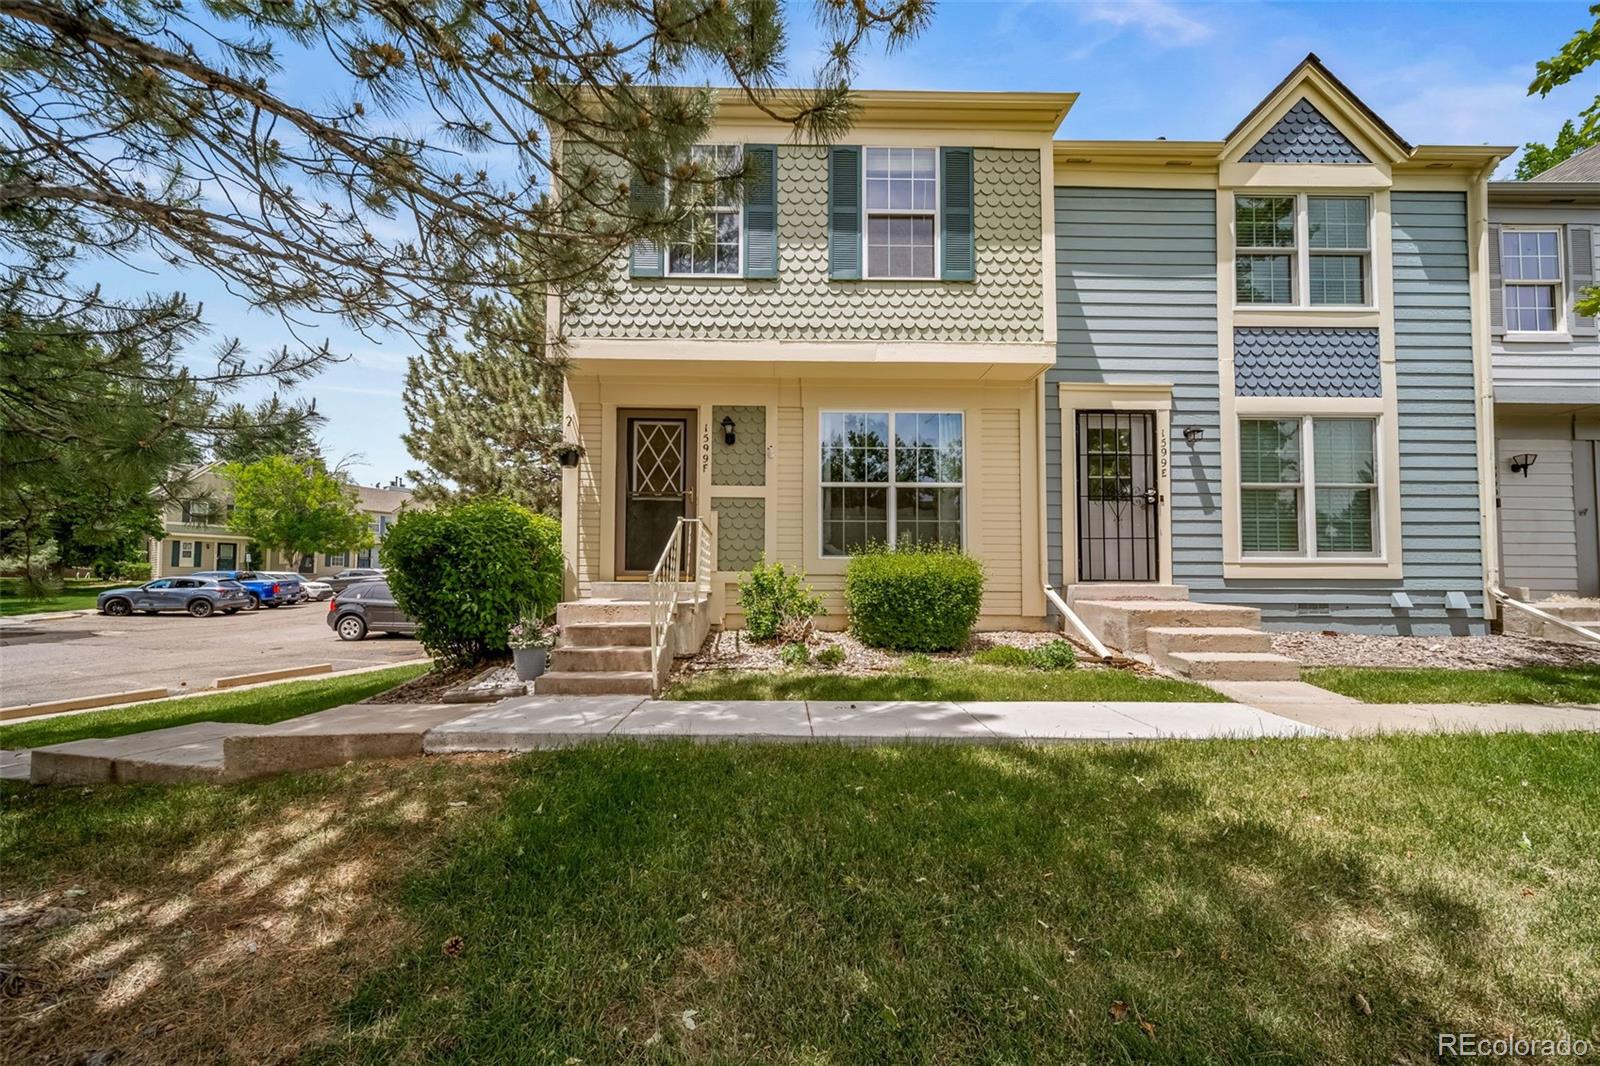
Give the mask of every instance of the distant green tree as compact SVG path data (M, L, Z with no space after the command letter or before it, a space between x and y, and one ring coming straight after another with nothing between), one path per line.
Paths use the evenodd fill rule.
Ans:
M214 420L211 449L214 460L225 463L250 463L271 455L287 455L302 459L323 458L316 434L327 422L326 416L317 412L314 403L287 402L276 395L251 406L236 402L224 408Z
M483 326L485 320L503 317L502 305L483 303L462 343L438 341L409 360L403 401L410 429L401 436L410 454L422 466L407 473L419 502L442 504L483 497L503 497L536 512L554 513L558 506L561 480L555 450L561 442L561 375L544 350L542 300L527 300L508 313L524 320L517 328ZM494 340L514 336L534 337L533 343Z
M294 557L321 552L357 550L372 546L373 538L369 518L360 511L356 491L329 471L321 461L274 454L249 464L231 463L220 468L220 474L229 485L233 506L228 528L252 542L257 551L279 551Z
M1578 133L1572 120L1564 122L1552 145L1547 146L1537 142L1526 142L1515 172L1515 180L1524 181L1529 180L1563 162L1582 151L1600 142L1600 129L1586 137Z
M1553 58L1536 62L1536 75L1529 87L1529 95L1547 96L1553 89L1571 82L1600 60L1600 3L1588 8L1594 23L1577 31ZM1593 102L1578 113L1580 124L1574 132L1573 140L1581 147L1600 143L1600 92L1596 92ZM1600 314L1600 287L1590 287L1580 293L1575 306L1579 314L1592 317ZM1520 165L1517 177L1524 177ZM1556 150L1561 145L1558 133ZM1563 132L1572 126L1568 122Z

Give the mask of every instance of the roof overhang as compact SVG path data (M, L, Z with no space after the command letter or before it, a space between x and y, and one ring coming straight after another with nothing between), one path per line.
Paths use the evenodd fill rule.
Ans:
M965 127L1051 134L1057 129L1077 99L1078 93L942 92L936 91L856 90L851 93L855 125L881 125L908 128L956 128ZM771 115L741 89L717 89L717 122L775 122ZM779 114L798 109L802 96L798 91L777 89L763 95L761 103Z
M1574 182L1490 181L1488 185L1490 204L1565 204L1600 205L1600 182Z
M1142 141L1118 140L1058 140L1053 142L1054 161L1057 167L1090 165L1101 166L1168 166L1179 168L1215 169L1223 142L1213 141L1174 141L1164 140Z

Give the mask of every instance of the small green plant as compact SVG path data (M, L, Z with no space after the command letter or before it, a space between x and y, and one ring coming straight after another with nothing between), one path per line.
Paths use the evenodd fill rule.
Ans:
M792 642L783 645L780 652L780 661L787 667L798 667L806 665L810 660L810 651L804 643Z
M507 637L507 646L512 649L548 648L553 645L555 633L553 628L545 626L536 615L525 614L509 629Z
M1034 666L1044 670L1063 670L1073 668L1076 664L1076 650L1072 644L1067 641L1058 639L1032 650L1030 657Z
M847 657L845 650L841 645L833 644L823 649L814 657L817 665L830 669L843 665Z
M981 650L972 656L972 661L978 665L1004 667L1027 668L1036 665L1033 656L1027 651L1021 648L1005 645L1000 645Z
M953 549L936 546L917 547L907 546L893 550L879 546L852 557L847 567L844 593L852 631L866 645L890 649L927 652L955 650L965 645L980 611L985 579L980 560Z
M906 656L903 661L903 668L908 672L924 672L932 667L932 658L925 653L917 652Z
M763 556L751 570L749 576L740 584L739 599L744 616L747 637L758 642L768 642L781 637L805 637L812 618L823 613L820 599L806 582L803 570L788 571L782 562L768 564Z

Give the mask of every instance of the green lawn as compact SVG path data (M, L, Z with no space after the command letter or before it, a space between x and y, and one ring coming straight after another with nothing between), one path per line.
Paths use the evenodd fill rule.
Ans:
M277 1056L314 1062L1209 1063L1431 1063L1435 1032L1593 1037L1600 1022L1600 737L1565 734L1056 746L603 744L500 761L486 758L367 764L226 788L5 789L0 818L0 891L27 906L59 905L84 916L42 931L14 925L7 960L41 985L0 999L0 1019L18 1061L69 1061L86 1048L111 1048L161 1061Z
M1038 670L933 662L921 667L909 666L892 673L854 676L809 669L766 672L722 671L691 675L672 684L663 697L676 700L815 700L1170 701L1221 702L1226 698L1203 686L1186 681L1137 675L1123 670L1099 669Z
M0 617L24 614L90 609L95 608L98 592L108 588L119 587L127 583L70 580L58 594L41 599L29 599L20 594L20 586L15 579L0 579Z
M106 738L203 721L254 723L271 723L362 700L424 673L429 667L419 664L330 679L287 682L263 688L147 703L111 710L86 712L0 727L0 749L30 748L92 737Z
M1555 667L1540 666L1501 670L1325 668L1303 670L1302 677L1306 682L1370 703L1461 703L1600 704L1600 666Z

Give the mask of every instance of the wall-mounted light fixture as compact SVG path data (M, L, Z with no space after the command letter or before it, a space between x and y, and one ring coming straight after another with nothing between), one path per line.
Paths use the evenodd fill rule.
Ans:
M1535 462L1537 458L1537 453L1522 453L1511 457L1510 464L1510 469L1513 473L1520 472L1526 478L1528 474L1528 470Z
M735 423L730 416L725 415L721 421L720 425L723 432L724 441L726 445L733 445L736 439L735 432Z
M583 452L581 446L575 443L563 443L556 449L556 455L561 466L568 468L577 467Z
M1204 438L1204 428L1196 426L1188 426L1183 431L1183 437L1187 445L1192 447Z

